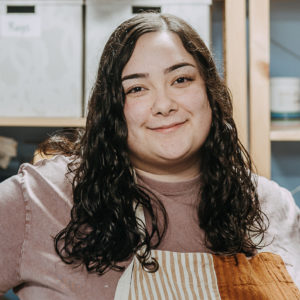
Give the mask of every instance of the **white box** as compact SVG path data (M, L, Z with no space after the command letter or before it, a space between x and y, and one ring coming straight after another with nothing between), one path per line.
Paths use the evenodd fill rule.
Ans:
M31 1L27 0L19 1L1 1L0 2L0 116L17 117L80 117L82 112L82 0L56 1ZM7 13L8 6L15 8L21 6L30 6L34 8L34 12L28 13Z
M300 119L300 78L296 77L272 77L270 81L271 101L271 113L272 119L277 120L292 119L290 120Z
M109 2L104 0L86 0L86 45L85 68L85 108L89 99L92 86L94 85L97 73L97 70L102 52L106 42L111 34L120 23L133 16L132 11L133 6L161 7L161 13L168 13L176 15L184 19L197 30L207 46L210 46L210 6L213 0L163 0L159 1L153 0L110 0Z

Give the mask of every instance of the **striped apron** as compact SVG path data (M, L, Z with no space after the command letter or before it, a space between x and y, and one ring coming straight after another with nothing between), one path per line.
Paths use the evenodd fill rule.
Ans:
M221 256L205 253L184 253L156 250L151 250L151 257L158 262L160 268L155 272L149 272L143 268L136 255L121 277L118 283L114 300L192 300L196 299L223 300L235 299L242 300L282 300L300 300L300 292L290 277L280 256L270 253L260 253L249 260L244 254L238 254L235 256ZM145 222L144 215L142 208L138 208L137 213L138 217Z

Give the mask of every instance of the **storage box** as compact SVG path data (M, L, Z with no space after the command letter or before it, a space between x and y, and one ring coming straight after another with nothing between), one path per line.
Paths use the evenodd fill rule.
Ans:
M189 22L198 32L207 45L210 46L210 10L211 0L163 0L159 1L153 0L112 0L108 1L102 0L86 0L86 54L85 61L86 65L85 70L85 107L89 99L91 90L96 78L97 70L102 52L106 42L111 34L119 24L134 15L133 10L143 7L159 8L162 13L170 13L178 16Z
M273 120L300 120L300 78L294 77L272 77L270 81L271 99L271 116Z
M27 0L19 1L0 1L0 106L0 116L45 117L80 117L82 113L82 0L32 1Z

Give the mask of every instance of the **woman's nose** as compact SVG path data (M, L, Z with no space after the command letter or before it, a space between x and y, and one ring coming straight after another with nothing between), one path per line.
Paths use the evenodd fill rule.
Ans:
M161 115L166 116L170 114L175 111L177 111L178 107L177 103L173 97L167 91L163 90L156 92L154 102L153 100L152 111L153 115Z

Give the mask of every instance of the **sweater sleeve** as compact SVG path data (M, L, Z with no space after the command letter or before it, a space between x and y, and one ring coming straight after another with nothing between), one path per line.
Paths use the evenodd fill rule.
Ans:
M15 287L21 283L21 280L19 270L21 258L22 244L23 246L25 227L25 206L20 182L21 178L21 175L16 175L0 183L0 295L2 295L11 288Z
M261 203L262 209L269 219L269 227L266 233L265 241L266 245L262 250L274 253L280 255L284 261L288 271L296 284L300 289L300 213L300 209L296 204L293 197L289 191L276 183L260 176L258 179L258 193Z

